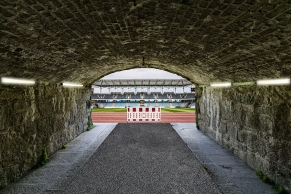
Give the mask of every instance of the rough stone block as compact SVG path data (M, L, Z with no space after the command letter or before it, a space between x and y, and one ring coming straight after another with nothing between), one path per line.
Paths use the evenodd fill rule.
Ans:
M248 134L246 142L248 146L248 150L249 149L254 152L257 152L258 150L258 138L256 133L252 132L249 131Z
M240 130L242 131L238 131L238 141L243 143L247 143L248 132L245 130Z
M247 152L242 150L238 150L237 154L238 156L242 161L247 162Z
M223 134L227 132L227 128L225 127L228 126L224 123L222 121L219 125L219 133L222 133Z
M240 150L246 152L247 150L247 145L244 143L238 143L238 150Z
M238 130L237 126L236 126L232 123L228 123L227 126L227 133L229 134L230 138L237 140L238 136Z
M216 141L220 144L222 144L223 140L223 134L222 133L218 133L217 131L216 136Z
M260 123L260 130L266 133L271 134L272 134L274 126L274 123L272 118L268 115L261 114L259 115Z

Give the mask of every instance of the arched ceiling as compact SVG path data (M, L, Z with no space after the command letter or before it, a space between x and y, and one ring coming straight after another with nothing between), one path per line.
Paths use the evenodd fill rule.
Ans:
M290 46L291 36L291 0L285 0L132 0L0 0L0 7L0 76L31 78L44 82L56 82L68 81L89 84L105 75L116 71L138 67L151 67L170 71L186 78L197 84L206 84L211 82L224 81L242 82L266 78L289 77L291 73L291 51Z

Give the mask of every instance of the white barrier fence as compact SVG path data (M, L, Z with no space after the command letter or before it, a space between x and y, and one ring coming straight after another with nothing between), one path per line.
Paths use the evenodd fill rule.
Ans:
M127 110L127 122L131 122L131 121L135 122L139 122L142 121L142 122L146 121L150 122L157 121L161 121L161 108L159 107L128 107Z

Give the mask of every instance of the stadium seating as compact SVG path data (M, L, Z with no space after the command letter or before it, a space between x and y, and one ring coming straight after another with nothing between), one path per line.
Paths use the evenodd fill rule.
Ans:
M153 93L149 94L141 92L136 93L136 94L132 92L122 93L113 93L113 92L110 94L97 94L93 93L91 96L92 101L93 100L97 100L97 102L99 106L99 108L113 108L111 107L119 108L123 108L127 106L133 107L138 106L139 106L139 102L141 99L145 100L146 105L149 106L155 106L157 105L161 107L195 107L195 94L193 93L173 94L175 93Z

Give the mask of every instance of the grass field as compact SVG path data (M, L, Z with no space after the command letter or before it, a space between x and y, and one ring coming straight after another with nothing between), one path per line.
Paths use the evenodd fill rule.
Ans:
M162 112L173 112L177 113L181 112L182 113L189 112L193 112L194 113L195 112L195 108L162 108Z
M195 108L162 108L162 112L167 113L173 112L177 113L182 112L180 113L191 112L189 113L193 112L193 113L195 112ZM93 108L92 111L93 112L101 113L106 112L127 112L126 108Z

